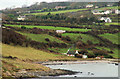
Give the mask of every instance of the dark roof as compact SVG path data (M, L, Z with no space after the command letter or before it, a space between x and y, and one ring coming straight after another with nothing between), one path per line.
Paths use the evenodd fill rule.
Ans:
M69 51L67 54L75 55L75 52L73 51Z

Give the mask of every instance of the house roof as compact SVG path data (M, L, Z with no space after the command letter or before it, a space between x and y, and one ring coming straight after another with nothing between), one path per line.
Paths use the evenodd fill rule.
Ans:
M75 55L75 52L73 51L69 51L67 54Z

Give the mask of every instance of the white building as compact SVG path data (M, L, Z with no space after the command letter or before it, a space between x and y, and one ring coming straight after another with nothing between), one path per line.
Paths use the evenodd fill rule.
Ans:
M79 54L77 49L75 53L75 54Z
M59 9L59 8L63 9L67 7L65 6L56 6L55 9Z
M109 14L113 12L111 10L107 10L103 12L105 13L103 14Z
M120 14L120 10L116 9L118 10L115 10L116 15L117 14Z
M16 19L23 21L25 20L25 16L20 16Z
M99 20L107 22L112 22L112 20L108 17L101 17Z
M83 55L83 56L81 57L85 59L89 57L87 55Z
M56 30L56 33L65 33L67 31L63 30Z
M87 7L85 8L91 8L95 5L91 4L89 4L85 6Z

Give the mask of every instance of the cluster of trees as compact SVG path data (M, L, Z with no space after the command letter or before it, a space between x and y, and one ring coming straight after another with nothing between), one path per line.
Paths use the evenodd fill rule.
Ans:
M29 46L33 47L37 49L46 49L48 47L53 47L66 48L67 46L67 44L63 43L58 43L54 41L54 42L49 41L49 39L45 39L50 42L46 43L34 41L30 39L28 39L24 36L18 33L11 29L2 29L2 37L3 35L2 39L2 43L16 45L24 46L28 47Z
M108 54L113 53L112 51L100 50L99 50L95 48L91 51L93 52L89 52L85 49L78 52L80 54L76 54L75 57L80 58L82 58L82 54L83 56L84 54L88 56L88 58L94 58L98 56L102 56L106 58L114 58L110 55Z
M22 34L17 33L12 30L6 29L2 29L2 42L6 44L11 44L11 43L15 45L22 45L20 46L25 45L23 44L27 42L27 41L26 37L21 35Z

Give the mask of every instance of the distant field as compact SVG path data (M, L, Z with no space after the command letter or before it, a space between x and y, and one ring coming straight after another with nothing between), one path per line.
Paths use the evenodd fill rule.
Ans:
M86 34L81 34L69 33L65 33L61 35L64 36L69 36L73 41L77 41L80 40L84 42L85 43L87 43L88 40L92 41L94 44L97 43L99 43L99 40L96 38L90 35ZM82 39L80 37L81 35Z
M120 32L118 33L113 34L107 33L99 35L100 36L105 38L109 40L115 44L119 44L119 38L118 38L120 34Z
M113 7L105 7L96 9L96 10L100 10L109 9L118 9L119 8L120 10L120 7L116 6L111 6Z
M19 27L23 26L27 28L34 28L34 27L42 29L57 30L61 30L72 31L77 31L84 32L91 31L91 29L83 29L73 28L61 27L48 26L38 26L26 25L6 25L6 26Z
M105 23L105 25L120 25L120 23L114 22L112 23Z
M26 36L31 39L35 41L47 43L48 42L44 40L47 38L49 38L50 41L53 42L55 41L59 43L63 43L64 42L54 37L47 34L37 34L25 33L21 33L21 34Z
M77 9L67 10L55 11L49 13L53 14L57 14L70 12L76 12L82 10L88 10L86 8L84 9ZM34 13L26 14L27 15L47 15L49 12L42 12L38 13Z

